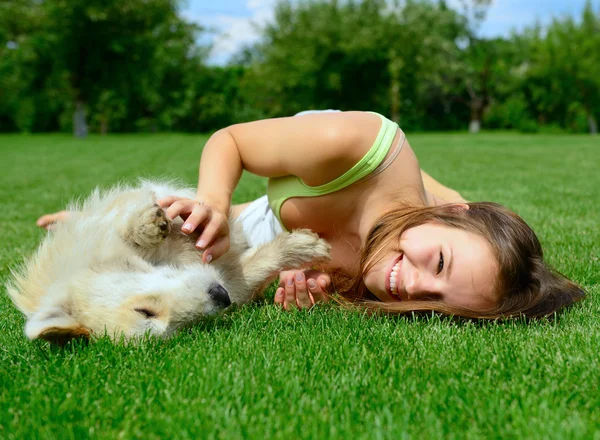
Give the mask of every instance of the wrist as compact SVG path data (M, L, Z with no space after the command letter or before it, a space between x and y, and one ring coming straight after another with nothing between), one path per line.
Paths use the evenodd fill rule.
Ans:
M216 210L227 216L229 212L231 204L231 197L227 196L205 193L199 191L197 194L195 199L199 202L202 202L207 205L212 209Z

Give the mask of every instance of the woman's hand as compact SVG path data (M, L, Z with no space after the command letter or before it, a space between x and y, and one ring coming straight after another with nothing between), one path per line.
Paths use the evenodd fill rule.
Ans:
M184 220L181 231L186 234L190 234L200 227L201 231L200 235L196 243L197 248L204 251L202 255L203 262L208 263L219 258L228 251L230 246L229 227L227 216L223 213L213 208L208 204L191 199L174 196L168 196L157 201L160 207L166 208L166 213L169 218L173 219L179 216Z
M58 223L66 221L70 215L70 211L63 210L61 211L41 216L36 222L36 225L41 228L48 230L54 229L56 223Z
M286 310L290 310L294 308L307 309L311 308L316 302L328 300L327 290L329 289L332 280L328 274L315 270L291 270L281 272L280 277L280 283L275 295L275 303L281 305Z

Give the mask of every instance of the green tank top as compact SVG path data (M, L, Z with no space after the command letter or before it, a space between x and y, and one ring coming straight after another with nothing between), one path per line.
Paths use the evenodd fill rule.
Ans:
M340 190L354 183L367 176L377 168L383 161L388 153L399 126L382 115L375 113L381 118L382 124L375 141L373 145L361 160L345 173L332 181L318 186L307 186L299 177L292 175L268 179L267 194L269 205L282 227L286 229L281 219L280 212L283 203L291 197L314 197L326 195Z

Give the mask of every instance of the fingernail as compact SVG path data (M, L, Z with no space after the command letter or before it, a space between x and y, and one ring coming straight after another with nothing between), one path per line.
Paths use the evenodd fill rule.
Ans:
M276 296L280 297L281 296L283 295L284 291L284 289L282 288L278 288L276 292Z
M187 232L191 231L191 224L187 223L186 223L182 226L182 230L186 231Z
M198 240L198 243L197 241L196 246L200 248L204 248L206 243L205 242L204 240Z
M208 254L205 259L207 263L210 263L211 262L213 258L211 254Z
M317 286L316 282L312 279L309 279L307 282L307 283L309 287L309 288L313 289L317 287Z
M295 276L296 281L299 282L303 281L304 277L304 274L301 272L297 272Z
M289 276L287 280L287 284L288 286L292 286L294 284L294 280L293 277Z
M327 285L327 281L323 279L322 278L319 282L322 287L325 288Z

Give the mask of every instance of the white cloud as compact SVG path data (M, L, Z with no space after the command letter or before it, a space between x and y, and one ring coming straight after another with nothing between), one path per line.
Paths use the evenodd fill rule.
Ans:
M216 14L199 16L186 10L182 13L187 19L197 22L204 26L215 30L217 33L212 40L213 46L210 57L210 62L217 64L222 64L226 63L228 59L243 47L259 40L260 36L257 27L263 26L273 18L274 8L276 0L247 0L246 5L246 15L238 15Z
M257 41L260 37L257 27L261 27L273 19L276 0L246 0L243 8L237 1L237 9L225 11L226 0L222 0L224 6L219 13L206 13L201 14L193 12L194 0L190 0L191 7L183 11L183 15L188 19L215 30L217 34L210 39L213 45L210 61L215 64L224 64L237 52L243 47ZM530 0L526 3L522 0L492 0L491 4L487 11L486 17L479 30L480 34L487 37L500 36L508 36L513 29L519 30L526 26L534 24L537 19L546 24L551 20L551 16L577 11L577 15L585 3L585 0L572 0L568 12L563 0ZM447 0L448 6L459 10L463 8L463 0ZM201 2L205 0L195 0ZM205 36L204 41L208 41Z

